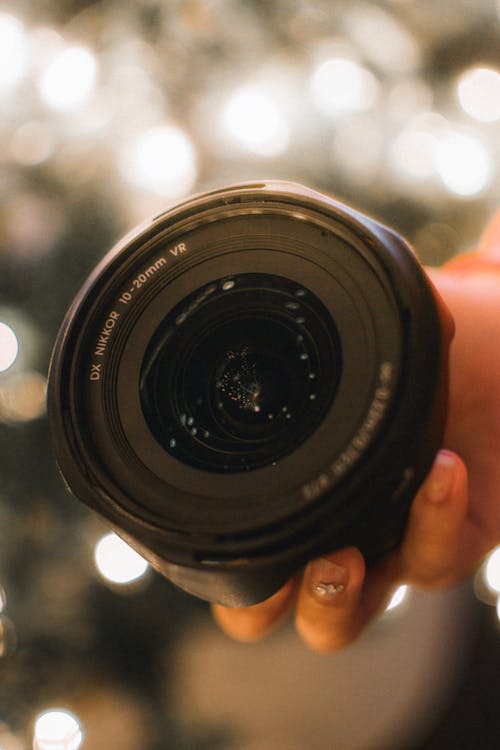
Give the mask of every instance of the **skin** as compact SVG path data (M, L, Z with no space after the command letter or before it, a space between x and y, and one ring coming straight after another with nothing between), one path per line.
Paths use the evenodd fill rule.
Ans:
M224 632L237 640L254 641L266 635L292 612L297 630L306 645L317 652L330 653L340 650L352 642L388 602L395 588L402 582L424 589L440 589L455 585L471 574L494 546L500 543L500 211L485 231L476 251L453 260L439 269L425 269L454 317L456 330L450 356L450 388L448 417L444 443L427 478L414 499L405 538L399 549L368 570L358 549L346 548L309 563L301 578L293 579L267 601L247 608L212 607L214 618ZM324 585L317 590L318 583L332 585L326 594Z

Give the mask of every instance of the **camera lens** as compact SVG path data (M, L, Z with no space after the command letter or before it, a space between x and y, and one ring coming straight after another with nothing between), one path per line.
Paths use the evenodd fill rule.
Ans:
M337 332L330 314L318 298L303 286L276 275L248 273L215 280L189 294L166 316L154 334L143 361L140 390L142 406L147 423L160 444L173 456L191 466L214 472L241 472L272 464L297 448L319 425L333 400L341 366L341 356Z
M289 183L265 182L233 186L196 196L154 218L121 241L89 277L68 312L55 345L49 376L49 418L58 462L68 486L170 580L198 596L230 605L252 604L272 594L309 559L345 545L356 545L370 563L401 541L412 498L431 465L442 438L446 415L447 359L452 321L407 243L393 231L346 206L306 188Z

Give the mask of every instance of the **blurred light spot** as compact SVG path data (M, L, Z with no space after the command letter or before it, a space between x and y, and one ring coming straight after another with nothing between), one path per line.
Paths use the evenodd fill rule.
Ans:
M223 121L225 128L232 137L250 151L260 156L271 157L283 153L289 145L290 135L288 125L271 96L262 89L256 86L245 86L236 91L230 98L223 109Z
M114 44L107 49L106 58L108 65L107 75L114 89L119 79L125 85L126 78L131 75L133 83L133 88L140 83L147 86L151 81L150 74L154 75L160 71L168 77L172 75L177 76L185 71L181 61L175 71L165 70L165 57L158 52L154 45L149 43L141 35L137 28L137 35L129 36L127 34L114 40Z
M490 183L492 176L492 163L487 151L477 139L469 135L457 133L451 133L441 139L437 147L436 162L437 170L443 182L451 192L464 196L470 196L478 193Z
M3 372L9 369L14 363L17 357L19 350L19 343L16 335L10 326L0 321L0 372Z
M128 584L142 577L147 571L149 567L148 563L134 550L119 537L113 533L109 533L100 540L96 545L94 555L95 563L100 574L107 580L113 583L120 584Z
M371 114L362 114L347 119L339 124L335 133L332 146L332 155L334 167L342 169L348 181L357 185L366 186L376 179L381 162L384 140L383 130L378 119Z
M349 8L346 15L346 20L348 31L365 58L375 65L383 69L391 75L412 71L420 65L420 50L417 40L401 22L387 11L373 4L361 3Z
M38 122L27 122L19 127L14 133L11 139L10 148L12 157L20 164L27 166L33 166L41 163L51 156L54 150L54 140L51 131L45 124Z
M374 105L377 99L379 88L378 81L371 72L354 61L346 58L337 57L328 60L317 67L311 78L311 90L314 101L320 110L331 116L337 116L345 113L368 110Z
M120 116L116 104L117 97L116 92L107 87L96 88L89 103L78 113L78 117L72 118L65 123L65 129L70 137L83 138L89 138L98 137L103 134L115 117L117 117L117 125Z
M88 98L94 87L97 76L97 64L95 56L87 49L80 47L69 47L57 54L42 72L39 83L41 95L45 103L52 108L62 110L69 109L79 106Z
M412 178L419 179L423 179L432 176L435 172L435 164L438 141L437 137L433 133L423 130L418 130L408 129L400 133L393 142L391 149L391 158L393 162L402 173Z
M17 640L15 628L13 622L6 616L0 613L0 659L8 657L16 650Z
M407 600L409 588L408 585L400 585L395 591L389 603L386 608L387 612L391 611L399 607Z
M38 26L28 31L28 42L30 53L30 62L33 70L39 72L47 67L54 59L56 55L68 48L62 35L52 27L46 26Z
M4 589L0 586L0 612L1 614L4 610L6 605L6 597Z
M433 111L420 111L415 115L410 124L413 129L427 131L441 137L449 132L450 128L449 122L443 115Z
M457 231L451 226L444 223L436 222L428 222L423 225L417 230L413 239L413 243L416 248L418 256L425 264L436 265L441 265L455 254L460 243Z
M72 713L63 709L50 709L38 716L35 722L34 733L34 750L79 750L83 740L83 735L79 719Z
M112 118L118 132L133 137L151 124L160 123L165 120L166 100L166 87L159 87L147 70L138 64L134 64L132 59L125 54L116 61L116 65L106 71L107 79L107 84L103 91L108 105L111 110Z
M399 134L395 138L390 149L390 158L393 164L402 175L414 180L423 180L435 176L436 170L437 151L441 139L450 133L450 126L448 122L443 116L431 111L421 111L413 117Z
M7 13L1 12L0 15L0 89L8 90L17 84L21 79L25 73L27 60L27 48L23 24L15 17Z
M500 594L500 546L498 546L490 553L483 567L483 573L486 584L490 590Z
M464 72L460 77L457 84L457 96L464 111L472 117L482 122L492 122L500 119L500 72L486 67L474 67Z
M499 597L499 593L491 589L486 582L485 573L485 567L486 563L483 563L474 576L473 581L473 588L476 598L489 606L495 606Z
M21 373L0 382L0 422L8 423L29 421L44 416L46 409L46 378L39 373L33 371Z
M4 223L4 232L5 252L16 261L37 261L52 250L66 228L66 216L60 202L55 198L30 192L22 192L18 191L5 206Z
M431 109L433 98L433 93L431 87L420 78L404 78L403 80L399 80L391 86L388 92L387 103L387 111L393 120L402 123L407 123L409 119L418 113Z
M176 126L163 126L149 129L143 132L133 144L128 144L125 150L122 165L125 177L132 183L140 187L172 199L179 197L191 190L195 182L197 174L195 149L191 141L185 132Z

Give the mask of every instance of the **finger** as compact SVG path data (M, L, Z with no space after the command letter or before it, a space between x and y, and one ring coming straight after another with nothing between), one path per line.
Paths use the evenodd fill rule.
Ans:
M212 605L212 613L216 622L225 633L236 640L247 642L258 640L267 634L289 613L293 606L296 597L297 583L295 579L291 579L281 589L268 599L253 606L237 608L225 607L221 605Z
M334 652L346 646L358 635L364 624L359 607L365 575L365 563L360 551L351 546L309 563L305 570L296 605L296 628L305 643L314 650L321 653Z
M465 466L459 457L450 451L443 450L438 453L431 471L415 497L410 514L407 530L401 550L401 577L408 582L431 588L439 588L456 582L465 574L468 564L467 555L462 543L467 520L468 497L467 484L467 472Z

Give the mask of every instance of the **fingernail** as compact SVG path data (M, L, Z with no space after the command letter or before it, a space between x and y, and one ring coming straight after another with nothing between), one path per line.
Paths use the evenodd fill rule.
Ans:
M345 590L348 580L348 572L346 568L330 560L326 557L322 557L312 562L309 567L310 585L313 594L318 598L323 600L327 600L340 594Z
M453 454L445 450L441 450L437 455L427 482L426 493L428 498L432 503L439 504L445 501L451 492L454 476L455 460Z

